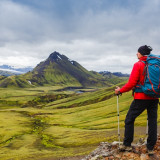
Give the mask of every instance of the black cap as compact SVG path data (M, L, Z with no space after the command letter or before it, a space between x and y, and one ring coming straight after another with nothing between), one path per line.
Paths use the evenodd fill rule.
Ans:
M139 47L138 52L142 55L149 55L152 50L154 50L149 46L146 45Z

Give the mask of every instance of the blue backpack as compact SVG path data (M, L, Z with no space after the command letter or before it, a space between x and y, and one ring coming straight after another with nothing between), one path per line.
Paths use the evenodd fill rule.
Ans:
M156 98L160 98L160 55L156 55L150 54L147 58L146 62L143 63L145 63L144 74L145 74L144 85L142 85L138 84L135 89L135 92L142 92L149 96Z

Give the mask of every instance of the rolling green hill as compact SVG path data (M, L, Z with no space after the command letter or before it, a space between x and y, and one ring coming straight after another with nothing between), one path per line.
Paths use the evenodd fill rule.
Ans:
M118 140L117 133L117 97L113 95L115 86L107 88L91 89L83 89L84 93L77 93L78 89L66 91L63 91L63 88L59 86L46 87L26 88L22 89L0 88L0 131L0 159L6 160L11 159L24 160L28 160L32 159L37 160L55 159L59 157L69 157L83 155L87 154L96 148L99 143L103 141L110 141ZM121 138L123 138L124 119L132 99L131 93L126 93L119 97L120 118ZM145 111L135 122L136 127L135 132L135 140L140 137L144 137L146 129L145 130L147 116Z
M27 87L46 86L52 86L50 85L58 86L56 85L63 86L70 86L89 87L99 87L106 86L108 87L113 85L114 84L124 81L123 78L121 78L114 76L113 78L109 78L102 75L97 72L91 71L86 70L85 68L75 61L70 60L68 57L57 52L53 52L45 61L39 63L32 71L22 75L8 77L2 80L0 80L0 87L5 87L3 88L12 87L18 87L23 88Z

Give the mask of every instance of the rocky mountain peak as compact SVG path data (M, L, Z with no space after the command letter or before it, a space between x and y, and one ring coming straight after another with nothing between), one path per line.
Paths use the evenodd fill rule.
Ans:
M51 53L48 59L54 60L59 59L61 59L61 55L62 56L59 52L53 51L55 52Z

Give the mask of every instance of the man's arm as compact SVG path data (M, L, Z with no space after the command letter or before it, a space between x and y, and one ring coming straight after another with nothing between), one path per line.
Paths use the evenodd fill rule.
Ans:
M119 87L115 89L115 94L118 95L121 93L127 92L133 89L133 86L134 88L137 84L139 80L140 74L139 62L138 62L134 64L130 77L128 83L127 83L121 88Z

